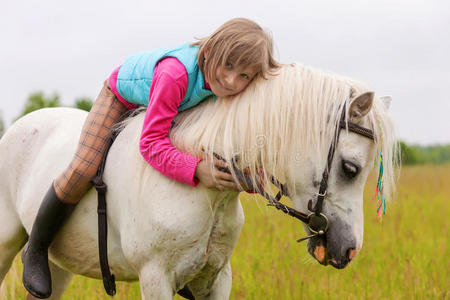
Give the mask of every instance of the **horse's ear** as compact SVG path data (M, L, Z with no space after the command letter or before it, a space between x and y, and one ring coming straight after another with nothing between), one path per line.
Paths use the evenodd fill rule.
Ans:
M388 110L389 110L392 100L392 97L390 96L381 96L383 97L379 97L379 98L382 102L384 105L387 111Z
M358 96L351 102L349 112L349 121L353 122L354 123L359 123L360 120L369 112L372 107L374 97L374 93L372 92L367 92Z

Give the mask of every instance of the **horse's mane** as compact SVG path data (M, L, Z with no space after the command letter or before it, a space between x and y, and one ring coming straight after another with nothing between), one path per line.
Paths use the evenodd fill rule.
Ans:
M300 168L307 159L316 166L321 166L317 169L320 173L325 166L330 145L345 103L352 97L370 90L366 85L352 79L320 71L298 64L283 66L276 75L267 80L259 79L253 83L241 94L232 98L223 98L216 101L206 101L192 109L179 114L175 120L175 125L170 134L171 140L176 147L197 156L211 156L214 151L229 161L238 154L240 168L248 167L253 181L261 169L275 175L286 182L292 191L295 184L293 173L296 168ZM368 116L368 127L374 131L376 138L376 146L378 150L383 149L384 165L384 192L389 198L394 190L394 168L397 161L397 154L395 130L386 108L379 98L375 98L373 106ZM381 128L384 135L381 139ZM319 179L322 174L316 174Z

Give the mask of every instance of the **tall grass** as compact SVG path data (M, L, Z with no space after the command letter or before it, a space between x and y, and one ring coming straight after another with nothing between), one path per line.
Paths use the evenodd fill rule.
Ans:
M304 234L301 223L270 208L266 208L262 199L255 200L252 196L243 195L242 200L246 217L246 222L232 258L233 280L231 299L432 299L447 299L450 295L449 223L448 218L450 214L450 164L441 166L416 166L403 168L396 199L388 204L387 213L381 224L376 222L376 203L374 199L375 182L372 177L366 186L365 201L365 230L363 250L346 269L340 270L321 266L306 252L305 245L296 243L295 239ZM101 281L75 277L62 299L110 299L103 290ZM21 266L17 258L2 288L1 299L23 299L25 294L20 282ZM113 299L140 299L139 284L118 283L118 294Z

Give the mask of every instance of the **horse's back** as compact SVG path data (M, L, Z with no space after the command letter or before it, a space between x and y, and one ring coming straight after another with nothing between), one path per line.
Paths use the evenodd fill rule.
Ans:
M54 178L60 174L70 161L76 148L78 138L87 113L83 111L71 108L47 108L30 113L15 122L6 132L0 141L0 173L2 177L0 188L2 195L6 195L18 211L19 215L26 215L35 213L43 196ZM31 225L31 218L21 217L27 230Z
M2 155L0 159L4 162L9 161L15 165L24 165L23 161L28 162L39 155L45 147L54 147L55 152L60 152L61 147L71 147L73 150L77 143L72 140L75 135L79 135L83 123L87 113L78 109L68 108L48 108L35 111L26 115L15 122L6 132L0 141L0 150ZM4 164L0 168L5 169Z

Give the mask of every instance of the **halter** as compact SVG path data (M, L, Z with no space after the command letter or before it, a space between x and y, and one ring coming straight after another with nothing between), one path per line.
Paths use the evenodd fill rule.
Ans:
M374 135L372 130L362 127L355 123L345 121L346 117L346 106L344 105L338 127L336 130L327 157L327 164L322 174L319 190L316 194L316 203L314 207L312 198L308 203L309 214L298 211L280 202L281 196L290 196L287 186L279 182L274 176L270 175L270 181L280 190L275 197L268 194L262 186L254 184L250 177L249 177L236 166L237 158L232 158L232 167L238 179L246 185L264 197L268 200L268 206L272 206L281 211L301 221L306 224L311 234L305 237L297 239L297 243L316 236L324 236L329 228L329 221L325 214L322 213L323 203L327 193L329 171L331 167L336 147L338 143L341 129L346 129L351 132L361 135L375 141ZM215 157L226 162L226 160L214 152Z

